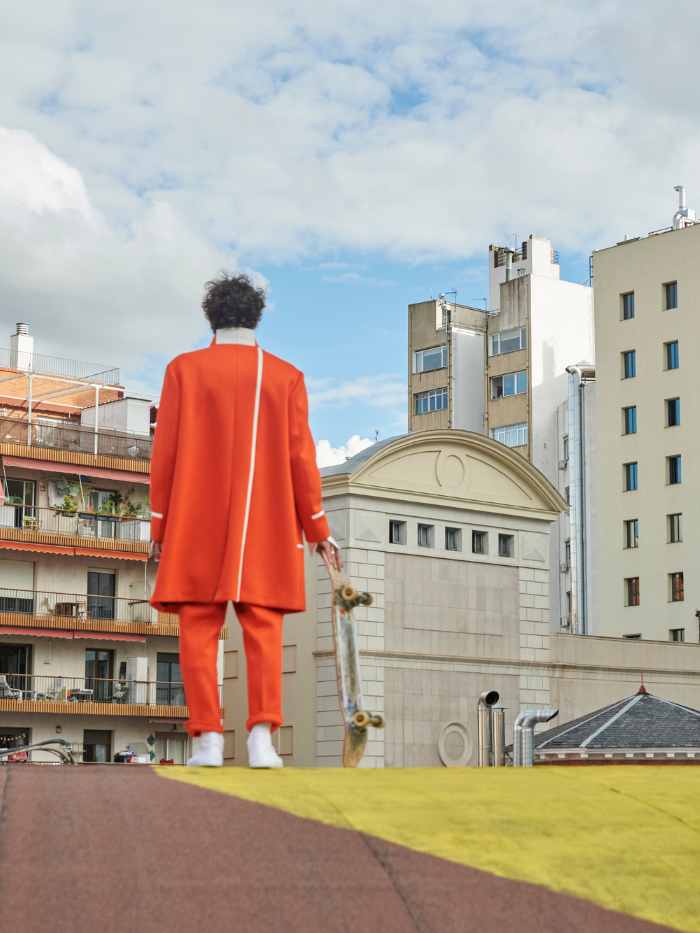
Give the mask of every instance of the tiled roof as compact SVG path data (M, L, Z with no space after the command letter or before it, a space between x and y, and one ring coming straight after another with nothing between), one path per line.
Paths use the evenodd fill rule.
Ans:
M379 450L396 440L405 435L397 435L378 442L362 450L341 464L320 468L321 477L339 474L351 474Z
M595 749L700 747L700 712L640 691L636 695L575 720L555 727L535 736L535 747L540 750L564 748L584 748Z

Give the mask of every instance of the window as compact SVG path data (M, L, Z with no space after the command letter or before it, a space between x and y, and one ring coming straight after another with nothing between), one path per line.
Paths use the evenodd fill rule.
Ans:
M669 637L671 641L676 642L685 642L684 632L685 632L684 628L678 628L669 630Z
M84 752L82 760L85 762L111 762L111 732L98 730L84 730L83 743Z
M447 409L448 405L448 395L446 387L431 391L417 394L415 397L416 405L416 414L420 414Z
M634 378L636 375L636 351L632 350L633 351L627 351L622 354L623 368L623 378Z
M510 447L522 446L527 444L527 422L517 424L498 427L491 430L491 437L496 440Z
M114 619L118 617L115 613L115 584L116 576L115 572L105 572L88 570L87 608L90 618L101 619Z
M630 607L640 605L640 595L639 580L638 576L633 578L628 578L625 580L626 588L626 605Z
M500 557L512 557L512 543L513 539L511 535L499 534L499 539L498 552Z
M667 427L676 426L680 425L680 398L666 400L667 410Z
M519 372L491 378L491 398L498 398L527 392L527 371L521 371Z
M448 363L448 355L447 346L443 345L442 346L418 351L414 353L414 372L418 373L432 371L441 368L446 367Z
M112 698L111 683L113 672L113 651L88 648L85 652L85 688L93 692L89 698L94 701L108 701Z
M565 561L568 566L570 566L571 560L571 548L570 541L566 541L565 546Z
M633 319L635 315L634 304L634 292L630 292L622 295L622 311L623 320Z
M432 539L433 541L433 526L420 524L418 526L418 546L423 547L427 547L429 548L433 546Z
M479 531L472 531L472 553L485 554L486 552L486 533Z
M673 309L677 308L677 282L666 283L664 287L665 293L665 309Z
M638 489L638 466L637 462L624 464L624 491L632 491Z
M667 458L668 466L668 484L681 484L681 456L673 456Z
M623 409L623 434L633 434L637 433L636 405Z
M566 486L565 488L564 495L565 500L568 506L569 505L571 504L570 497L570 486Z
M391 520L389 524L389 542L392 544L396 544L401 545L405 544L405 522L399 521Z
M684 601L684 590L683 573L681 572L669 574L669 601L674 602Z
M679 368L679 349L678 340L665 344L666 352L666 369L671 370Z
M176 706L185 706L186 704L180 664L179 653L165 653L157 652L157 675L156 700L157 704Z
M569 460L569 439L568 435L563 438L563 458L565 462Z
M638 519L633 520L624 521L625 537L625 541L624 548L634 548L638 547Z
M455 528L448 528L445 529L445 546L446 550L457 551L461 551L460 540L460 530Z
M667 515L668 523L668 543L677 543L682 541L681 519L682 513L675 514Z
M494 334L491 338L491 355L498 355L526 348L526 327L498 334Z
M15 505L14 514L8 509L4 509L3 523L11 525L14 521L14 527L21 528L27 528L37 527L36 512L33 507L36 501L36 484L32 481L10 479L4 478L3 485L6 505Z

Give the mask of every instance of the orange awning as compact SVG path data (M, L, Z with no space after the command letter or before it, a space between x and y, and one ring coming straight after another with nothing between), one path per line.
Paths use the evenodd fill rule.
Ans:
M112 641L125 641L146 643L146 635L137 635L118 633L102 633L81 631L73 631L73 637L92 640L96 639Z
M61 554L68 556L88 556L102 558L116 558L128 560L136 560L145 562L149 559L146 553L125 552L114 550L105 550L94 548L88 548L56 546L47 544L0 539L0 549L8 549Z
M52 637L73 639L73 631L66 631L58 630L0 626L0 634L5 635L29 635L47 637Z
M64 473L116 480L120 481L150 484L150 474L76 464L41 460L32 458L18 457L4 454L2 458L5 465L43 471Z
M116 558L132 560L148 561L148 553L143 553L123 552L115 550L105 550L93 548L86 548L76 547L74 551L76 555L109 558Z

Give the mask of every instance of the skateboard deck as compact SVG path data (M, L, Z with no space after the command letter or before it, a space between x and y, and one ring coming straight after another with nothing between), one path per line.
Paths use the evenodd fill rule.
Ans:
M383 728L385 723L383 715L369 713L364 708L359 659L353 611L357 605L370 606L373 600L369 593L359 592L351 585L345 573L336 571L330 564L326 557L322 555L333 586L333 631L339 703L345 726L345 736L343 752L343 767L357 767L363 757L368 737L368 727Z

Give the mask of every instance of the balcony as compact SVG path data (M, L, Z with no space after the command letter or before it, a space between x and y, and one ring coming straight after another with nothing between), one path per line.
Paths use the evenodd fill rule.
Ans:
M133 635L144 636L179 636L179 615L157 612L146 600L92 595L0 588L0 627L17 627L26 630L36 629L38 634L46 635L54 631L73 632L75 637L89 637L89 633L111 633L123 636ZM225 627L221 632L220 639L228 639L228 631Z
M40 460L124 470L136 473L149 473L153 438L142 435L127 434L100 427L97 432L76 425L67 427L5 419L0 419L0 454Z
M133 681L45 675L0 674L0 712L25 712L167 718L183 719L188 717L183 683ZM222 686L218 689L220 705L222 700ZM226 710L222 708L222 718L226 718Z
M72 511L57 506L52 508L8 504L0 506L0 540L25 542L29 545L50 545L52 550L70 548L79 549L71 553L81 553L80 548L91 554L96 550L118 554L126 552L144 560L150 548L150 520L104 513Z

